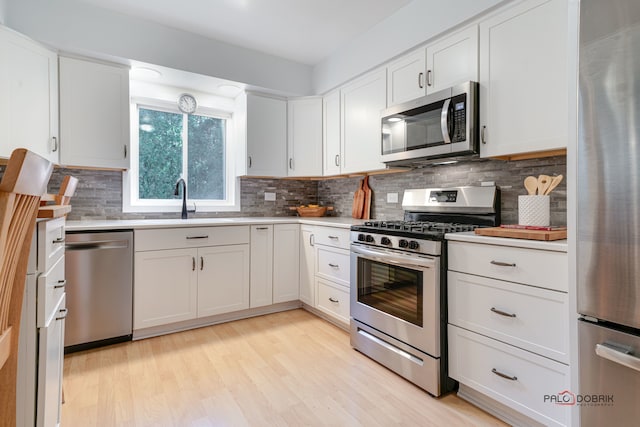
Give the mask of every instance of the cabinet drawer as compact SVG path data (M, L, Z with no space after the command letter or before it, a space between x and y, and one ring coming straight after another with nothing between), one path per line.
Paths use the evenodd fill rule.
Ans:
M54 219L38 223L38 244L37 271L44 273L48 272L64 254L65 248L64 242L65 236L65 217Z
M349 249L350 247L350 229L345 229L329 227L323 227L319 226L314 228L314 243L317 244L330 246L338 248Z
M337 318L342 321L348 323L349 321L349 294L348 290L334 284L318 279L317 282L317 308L330 315Z
M317 251L316 274L321 277L338 283L348 287L350 278L350 256L349 252L345 250L321 247L317 247Z
M37 327L45 327L49 322L54 313L54 311L65 291L65 258L61 257L53 267L45 274L40 274L37 279L37 312L36 317Z
M449 323L491 337L564 363L568 363L568 344L569 340L568 323L568 298L566 293L560 292L454 272L448 272L448 283Z
M567 292L568 288L568 262L566 253L531 249L459 242L449 242L448 247L449 252L448 269L455 271L514 282L527 284L558 291Z
M460 382L545 425L554 426L569 425L572 406L562 406L544 400L545 395L556 395L570 388L569 367L565 365L466 330L449 325L448 329L449 345L449 375Z
M187 248L239 244L248 244L250 241L250 226L222 226L218 227L187 227L175 228L135 230L135 252L154 250Z

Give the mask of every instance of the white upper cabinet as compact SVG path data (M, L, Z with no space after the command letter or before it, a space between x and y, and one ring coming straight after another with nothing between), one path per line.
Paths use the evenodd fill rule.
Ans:
M58 163L58 59L56 53L18 33L0 25L0 157L8 157L15 148L26 148L46 158L54 163Z
M481 142L480 153L482 157L510 156L527 153L566 149L568 130L568 77L567 72L568 50L568 37L567 30L568 8L566 0L529 0L508 8L480 23L480 118Z
M341 117L340 94L340 90L336 90L323 97L323 175L337 175L341 173Z
M288 176L322 176L322 97L309 97L309 98L289 99L287 107L288 145Z
M381 111L386 108L386 68L380 68L341 88L341 140L342 144L341 155L341 173L352 173L384 169L385 165L381 161Z
M60 56L60 163L66 166L80 166L117 169L129 169L129 68L121 65L107 64Z
M438 40L424 48L420 48L399 59L387 66L387 93L389 106L395 105L436 92L466 81L478 81L478 29L476 24L461 31Z
M129 107L129 69L125 66L101 63L76 58L60 57L60 131L61 143L60 163L64 165L120 169L127 169L129 165L129 139L130 134Z
M269 176L278 177L287 176L287 100L248 93L247 98L247 176Z
M388 80L387 89L387 93L389 105L396 105L426 95L426 85L425 81L426 67L426 57L424 48L420 48L392 63L387 68L387 76Z
M426 48L427 67L426 76L426 83L427 95L467 81L478 81L478 28L476 24L468 28L437 41Z

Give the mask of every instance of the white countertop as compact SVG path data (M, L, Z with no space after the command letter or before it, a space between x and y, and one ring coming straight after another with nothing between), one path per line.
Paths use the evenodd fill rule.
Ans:
M320 217L316 218L310 217L295 217L238 217L216 218L194 218L183 220L178 218L174 219L151 219L129 220L92 220L66 221L66 231L90 231L124 229L144 229L211 226L269 224L296 223L345 228L349 228L353 225L358 224L362 224L364 220L355 219L347 217Z
M445 235L446 239L450 241L456 241L497 245L553 251L562 252L567 252L567 240L545 241L498 237L484 236L478 235L473 232L460 232L456 233L449 233Z

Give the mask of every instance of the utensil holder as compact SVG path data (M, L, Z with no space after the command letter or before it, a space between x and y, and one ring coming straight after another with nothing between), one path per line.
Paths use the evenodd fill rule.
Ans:
M520 195L518 199L519 225L532 226L550 226L550 195Z

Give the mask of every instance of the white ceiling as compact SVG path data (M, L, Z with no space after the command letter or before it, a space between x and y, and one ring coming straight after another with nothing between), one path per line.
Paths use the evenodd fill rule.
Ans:
M180 0L79 0L99 7L134 16L231 44L256 50L304 64L315 65L330 55L343 44L357 37L410 2L412 0Z

